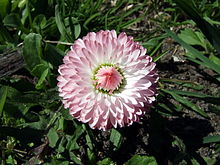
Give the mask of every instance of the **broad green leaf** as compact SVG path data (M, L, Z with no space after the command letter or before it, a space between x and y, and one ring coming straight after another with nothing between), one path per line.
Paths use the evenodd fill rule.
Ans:
M131 159L126 162L125 165L158 165L158 163L157 163L155 158L151 156L146 156L134 155Z
M38 33L42 34L42 30L46 25L47 21L45 16L43 14L39 14L41 15L38 15L34 18L33 23L33 28L35 28L37 33Z
M97 165L116 165L116 163L112 162L114 161L110 159L112 158L106 158L102 160L97 162Z
M3 22L5 27L6 26L9 26L14 28L18 28L21 27L22 24L20 18L18 14L12 13L8 15L4 18Z
M59 137L55 129L53 128L51 128L48 133L47 135L49 142L49 146L53 148L55 147L57 142L59 138Z
M203 34L197 31L195 32L191 29L187 28L183 30L182 30L178 36L181 39L185 42L191 45L198 45L202 46L205 50L207 49L205 41Z
M120 132L119 133L116 129L112 129L111 131L110 140L116 148L117 149L119 149L122 143L123 138Z
M28 0L20 0L19 4L18 5L19 8L23 8L26 4Z
M39 116L39 120L35 122L21 124L26 127L31 128L38 130L43 130L47 129L48 122L48 118L47 118L44 116L39 115L38 118Z
M20 92L16 89L12 87L8 86L8 89L7 96L9 99L13 99L15 97L19 97L23 94Z
M3 110L5 104L8 91L8 87L7 86L3 86L2 88L1 86L0 93L0 118L2 116Z
M207 136L203 138L203 143L206 144L204 143L209 143L220 142L220 135L214 135L212 136Z
M9 7L8 9L10 2L9 0L0 0L0 18L2 18L3 19L6 15L8 12Z
M191 53L192 53L194 57L199 59L204 65L205 66L215 71L219 74L220 74L220 66L218 65L217 65L209 59L206 57L199 51L194 48L188 44L186 43L182 40L176 35L171 31L169 29L165 29L165 30L167 33L169 35L176 41L180 44Z
M6 161L7 164L11 164L12 165L17 164L16 158L15 160L12 156L13 155L9 155Z
M33 33L31 33L27 35L24 40L23 55L27 68L31 71L33 70L35 66L41 63L42 61L41 56L42 58L42 49L41 45L42 39L41 35Z
M49 67L47 63L42 61L42 63L35 65L33 69L31 70L31 74L39 78L41 77L45 70L49 69Z
M186 99L174 92L170 90L162 89L160 89L166 93L170 94L174 99L182 104L196 112L204 117L208 117L206 113L196 105L191 102L190 101Z

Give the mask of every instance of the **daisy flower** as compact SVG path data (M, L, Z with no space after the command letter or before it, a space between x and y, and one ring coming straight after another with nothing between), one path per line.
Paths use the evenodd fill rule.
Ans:
M63 63L58 69L59 75L57 79L58 81L59 95L62 99L65 108L69 109L69 113L75 118L84 123L88 123L91 128L96 128L102 130L106 130L112 128L127 126L139 120L149 109L155 99L156 87L156 83L158 79L158 75L155 68L156 64L153 62L151 57L146 55L146 49L142 47L139 43L134 41L132 37L123 32L117 36L115 29L111 31L107 30L106 31L92 32L88 33L83 39L79 39L75 41L70 50L64 58Z

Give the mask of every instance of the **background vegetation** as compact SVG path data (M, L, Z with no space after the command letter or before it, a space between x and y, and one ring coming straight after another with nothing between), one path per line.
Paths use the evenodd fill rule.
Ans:
M16 72L8 74L1 72L0 83L0 161L2 165L9 164L84 164L113 165L119 164L134 165L158 164L165 165L171 164L180 165L190 164L197 165L202 164L215 165L220 164L220 90L219 86L220 76L220 5L219 0L111 0L0 0L0 58L4 58L13 51L23 57L24 61L15 68ZM150 112L145 116L141 122L126 128L114 129L104 132L92 130L86 125L74 120L63 107L59 98L56 85L57 69L70 46L76 39L82 37L91 31L98 31L102 29L115 29L118 33L123 31L132 36L144 46L157 64L160 76L157 100Z

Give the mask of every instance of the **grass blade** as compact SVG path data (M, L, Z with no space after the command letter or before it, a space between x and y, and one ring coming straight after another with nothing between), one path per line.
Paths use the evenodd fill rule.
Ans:
M211 136L207 136L203 138L203 142L204 144L207 143L220 142L220 135L215 135Z
M55 10L55 18L58 29L62 36L66 39L67 39L68 42L73 42L73 40L68 34L65 26L63 21L64 19L61 14L61 10L60 10L58 5L56 5Z
M8 91L8 87L7 86L3 86L0 90L0 99L1 97L0 102L0 118L2 116L4 105L5 104Z
M186 43L182 40L175 34L170 30L169 29L165 29L166 33L171 37L177 42L180 44L191 53L196 57L194 58L197 58L203 62L206 66L215 71L219 74L220 74L220 66L216 64L203 55L203 54L188 44Z
M23 55L24 59L28 69L31 71L36 65L41 63L42 59L41 60L42 54L42 46L41 48L42 39L41 35L33 33L31 33L27 35L24 40Z
M191 102L190 101L186 99L174 92L170 90L165 89L161 89L162 91L169 94L177 101L189 108L196 112L204 117L208 118L206 117L208 117L206 113L196 105Z

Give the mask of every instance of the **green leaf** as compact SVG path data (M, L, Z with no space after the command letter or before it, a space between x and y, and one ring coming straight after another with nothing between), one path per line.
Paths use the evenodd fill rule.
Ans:
M48 133L47 135L49 142L49 146L53 148L55 147L57 142L59 138L59 137L55 129L53 128L51 128Z
M8 87L7 86L3 86L2 88L1 86L0 93L0 118L2 116L3 110L6 100L8 91Z
M7 28L0 24L0 42L4 43L3 44L7 43L7 45L9 45L8 42L13 42L13 40L10 34L7 29Z
M27 1L28 0L20 0L19 4L18 5L19 8L22 8L26 5Z
M47 22L46 18L43 14L39 14L41 15L38 15L34 18L33 23L33 28L35 28L37 33L43 34L41 32L44 27L45 27Z
M21 124L26 127L31 128L38 130L45 130L46 129L48 124L48 120L43 116L40 116L39 114L39 121L35 122Z
M49 71L48 67L42 74L39 80L38 81L38 82L35 87L37 88L35 89L41 89L43 87L43 83L46 79L47 75L48 76Z
M41 63L42 59L41 60L42 54L42 49L41 45L42 39L41 35L33 33L31 33L27 35L24 40L23 55L27 68L31 71L33 70L35 66Z
M185 42L191 45L198 45L202 46L205 50L207 49L205 41L203 34L197 31L198 32L195 32L191 29L187 28L183 30L182 30L180 34L177 36Z
M106 158L102 160L97 162L97 165L116 165L116 163L115 163L110 159L112 158Z
M204 16L203 18L212 25L214 24L219 25L220 25L220 22L219 21L215 21L208 17L209 16Z
M68 144L67 142L66 149L68 149L70 151L74 150L79 149L79 145L77 143L78 138L83 134L85 130L83 129L81 125L79 125L76 129L73 136L66 136L67 138Z
M220 106L211 106L210 104L209 109L209 111L214 113L218 115L220 115Z
M75 38L76 40L79 36L81 32L81 28L80 24L76 24L78 25L74 25L74 32Z
M73 152L69 152L70 159L72 160L77 164L81 165L82 164L80 158L77 157Z
M64 108L63 107L60 111L60 113L61 113L63 118L66 120L73 120L74 118L69 114L69 110L68 110Z
M110 140L116 148L117 149L119 149L122 143L123 138L120 132L119 133L116 129L112 129L111 131Z
M8 9L10 1L8 0L1 0L0 3L0 18L4 18L8 12Z
M64 38L69 42L73 42L73 40L67 32L67 30L64 23L64 19L62 15L61 11L58 5L56 5L55 10L55 18L57 26L59 30L59 31L63 37Z
M60 160L55 160L54 158L50 163L43 163L44 165L69 165L69 161L60 161ZM42 162L41 162L42 163ZM39 164L40 164L40 163Z
M47 63L42 63L35 65L33 69L31 70L31 74L39 78L42 76L43 72L47 69L49 69L49 67Z
M67 17L69 18L65 20L65 25L68 26L69 26L70 30L68 30L72 33L70 34L75 36L74 37L76 40L79 36L81 32L81 27L79 23L78 19L77 19L73 17Z
M217 97L211 96L206 94L195 92L185 91L173 90L169 90L177 94L181 95L192 96L193 97L204 98L208 97L209 98L219 98Z
M214 26L213 26L208 22L201 17L199 13L200 13L195 7L192 0L174 0L181 9L194 21L203 33L207 38L211 44L215 47L218 52L220 53L220 31Z
M209 57L209 59L215 63L216 64L220 66L220 58L219 58L214 55L212 53Z
M173 90L169 90L179 95L183 95L191 97L195 97L200 98L206 101L207 102L215 104L220 104L219 99L219 97L209 95L201 93L195 92L185 91Z
M62 63L63 55L64 57L64 52L59 49L56 47L50 44L46 44L44 54L45 52L45 57L47 61L53 65L54 69L58 69L58 66Z
M8 15L4 18L3 22L5 27L6 26L9 26L14 28L18 28L21 27L22 23L21 24L21 20L18 14L12 13Z
M88 29L87 25L95 18L100 16L102 14L100 13L96 13L92 15L84 22L83 27L86 29Z
M74 137L66 136L67 138L67 142L68 140L66 147L66 149L70 151L79 149L79 144L78 146L77 139Z
M220 135L215 135L211 136L207 136L203 138L203 142L204 144L209 143L220 142Z
M87 154L89 161L89 163L87 164L94 165L96 161L95 162L96 158L96 157L93 151L91 151L88 147L87 150Z
M91 139L88 133L86 136L86 143L91 151L92 149L93 151L93 144Z
M35 86L36 89L41 89L45 87L45 84L44 83L47 77L49 79L50 68L49 64L48 64L44 61L42 59L42 63L41 64L37 64L33 69L31 72L31 74L39 78L39 79L36 85Z
M60 153L64 152L65 150L65 145L67 141L65 137L66 136L63 136L58 146L56 151Z
M157 163L155 158L151 156L146 156L134 155L131 159L126 162L125 165L158 165L158 163Z

